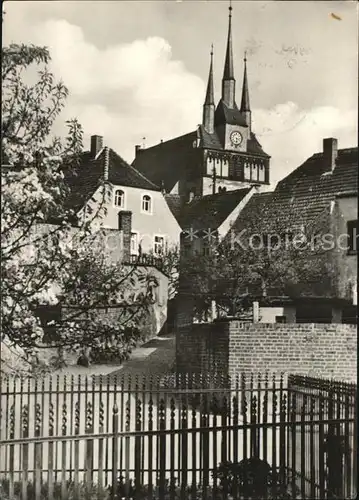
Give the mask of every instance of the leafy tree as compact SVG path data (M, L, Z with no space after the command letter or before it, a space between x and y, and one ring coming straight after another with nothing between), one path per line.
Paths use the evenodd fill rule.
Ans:
M152 289L156 281L133 268L129 268L105 258L106 248L95 248L101 234L99 228L105 208L105 198L97 207L90 218L74 229L75 212L67 206L69 190L66 178L76 172L82 148L83 129L75 119L67 122L68 134L64 140L51 136L52 128L65 104L68 91L63 82L57 82L48 68L51 56L45 47L12 44L2 50L2 152L1 251L2 273L1 307L2 323L1 340L11 347L15 346L23 349L25 357L33 357L42 347L76 347L113 340L114 335L135 327L152 302ZM38 312L52 306L67 313L42 321ZM95 310L118 305L118 313L114 315L111 323ZM44 338L44 327L57 333ZM37 78L34 83L31 71L37 68Z
M333 283L334 269L329 246L322 239L320 229L325 223L326 213L322 214L315 222L306 228L297 228L288 220L284 221L276 211L276 207L271 207L272 224L270 228L261 223L264 207L259 205L254 205L255 209L238 220L224 239L216 239L208 246L205 254L193 251L181 258L181 285L187 293L191 293L194 297L195 313L207 316L211 308L211 301L215 301L220 314L239 315L249 310L254 297L281 296L299 297L304 295L313 296L328 295Z

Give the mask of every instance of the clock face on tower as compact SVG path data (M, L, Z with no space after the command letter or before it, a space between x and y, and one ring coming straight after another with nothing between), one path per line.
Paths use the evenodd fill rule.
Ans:
M231 143L235 146L239 146L241 143L243 138L242 137L241 133L237 131L235 131L230 134L230 139Z

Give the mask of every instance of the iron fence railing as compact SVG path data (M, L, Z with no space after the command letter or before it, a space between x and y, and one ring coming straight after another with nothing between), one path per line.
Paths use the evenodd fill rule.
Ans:
M91 378L58 376L39 379L2 378L1 386L0 474L8 496L17 499L68 498L71 489L78 498L83 487L87 493L96 485L97 492L105 490L111 498L227 498L219 468L220 463L238 463L251 457L264 461L272 468L272 480L286 489L287 498L350 498L356 495L356 457L357 443L355 387L343 394L335 387L323 380L323 392L316 385L316 392L308 392L292 378L265 375L243 375L232 378L193 375L152 379L144 378L131 379L119 376ZM237 498L241 498L239 487Z

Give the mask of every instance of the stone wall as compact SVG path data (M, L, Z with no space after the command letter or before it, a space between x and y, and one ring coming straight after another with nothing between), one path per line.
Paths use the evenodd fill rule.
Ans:
M293 373L342 380L357 381L357 329L354 325L334 324L284 324L244 323L237 321L220 322L184 326L178 329L176 350L177 368L178 372L221 372L225 375L254 372Z

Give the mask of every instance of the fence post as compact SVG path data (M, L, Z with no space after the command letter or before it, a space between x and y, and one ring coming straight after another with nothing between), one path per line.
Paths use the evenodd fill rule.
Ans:
M187 437L188 439L187 431L188 427L187 414L187 405L183 400L182 404L181 419L181 427L183 431L182 438L182 456L181 465L182 469L181 486L181 499L186 499L186 492L188 473L188 444Z
M130 473L130 436L126 434L125 441L125 496L126 500L130 498L130 489L131 485L129 471ZM126 404L125 429L126 433L130 432L131 410L131 405L130 401L131 395L129 392Z
M28 473L28 459L29 445L24 443L23 448L23 462L22 466L23 470L22 477L22 500L27 500ZM28 405L24 405L23 411L22 430L22 438L28 438L29 432L29 409Z
M140 498L141 476L141 466L142 458L141 454L142 450L141 443L141 436L136 434L135 439L135 486L136 498ZM138 394L136 392L136 422L135 427L136 431L140 432L142 428L141 411L141 402L138 398Z
M170 428L171 432L170 437L170 500L174 500L175 496L175 439L175 435L174 431L175 427L175 401L173 397L171 397L170 404Z
M102 494L103 489L104 469L104 463L103 465L104 457L104 439L100 437L99 441L98 458L98 483L99 495ZM104 432L104 404L101 398L99 408L99 432L100 434ZM101 382L102 384L102 379ZM101 397L101 393L100 396Z
M159 474L159 499L163 500L165 496L165 482L166 460L166 436L165 432L166 428L165 413L165 404L163 399L161 398L159 408L159 428L160 432L159 455L160 453L159 462L160 469Z
M118 413L118 406L115 400L113 407L112 414L113 428L112 451L112 500L116 500L118 498L117 493L118 471L117 467L118 467Z
M9 490L9 496L11 500L14 496L14 445L10 444L10 464L9 471L10 469ZM9 439L14 439L15 435L15 400L14 403L10 409L9 435Z
M66 442L65 438L62 442L62 454L61 477L61 499L67 499L66 478L66 465L67 461L66 448ZM65 402L62 407L62 435L66 437L67 431L67 406ZM65 400L66 395L65 393L64 400Z
M42 443L38 442L35 442L35 485L35 499L40 500L41 496L42 462ZM37 403L35 409L35 438L41 436L41 408L39 403Z
M343 475L342 471L343 465L343 454L342 437L340 434L340 429L334 421L334 411L335 395L332 389L329 390L329 417L328 432L326 445L327 457L328 481L328 487L330 494L335 498L342 498L342 493ZM338 400L336 404L340 404Z
M287 397L285 393L281 394L280 411L280 430L279 432L280 454L279 458L280 462L280 472L281 484L285 485L286 477L286 473L285 469L286 465L286 431L287 403Z
M54 445L53 441L49 441L48 446L48 494L49 500L53 500L54 488L54 466L53 453ZM49 381L49 435L50 437L54 435L54 406L52 400L52 375Z
M93 439L86 440L85 453L85 484L86 490L89 494L91 490L92 485L93 463ZM93 409L91 401L87 401L86 410L86 431L85 429L86 434L93 434Z

